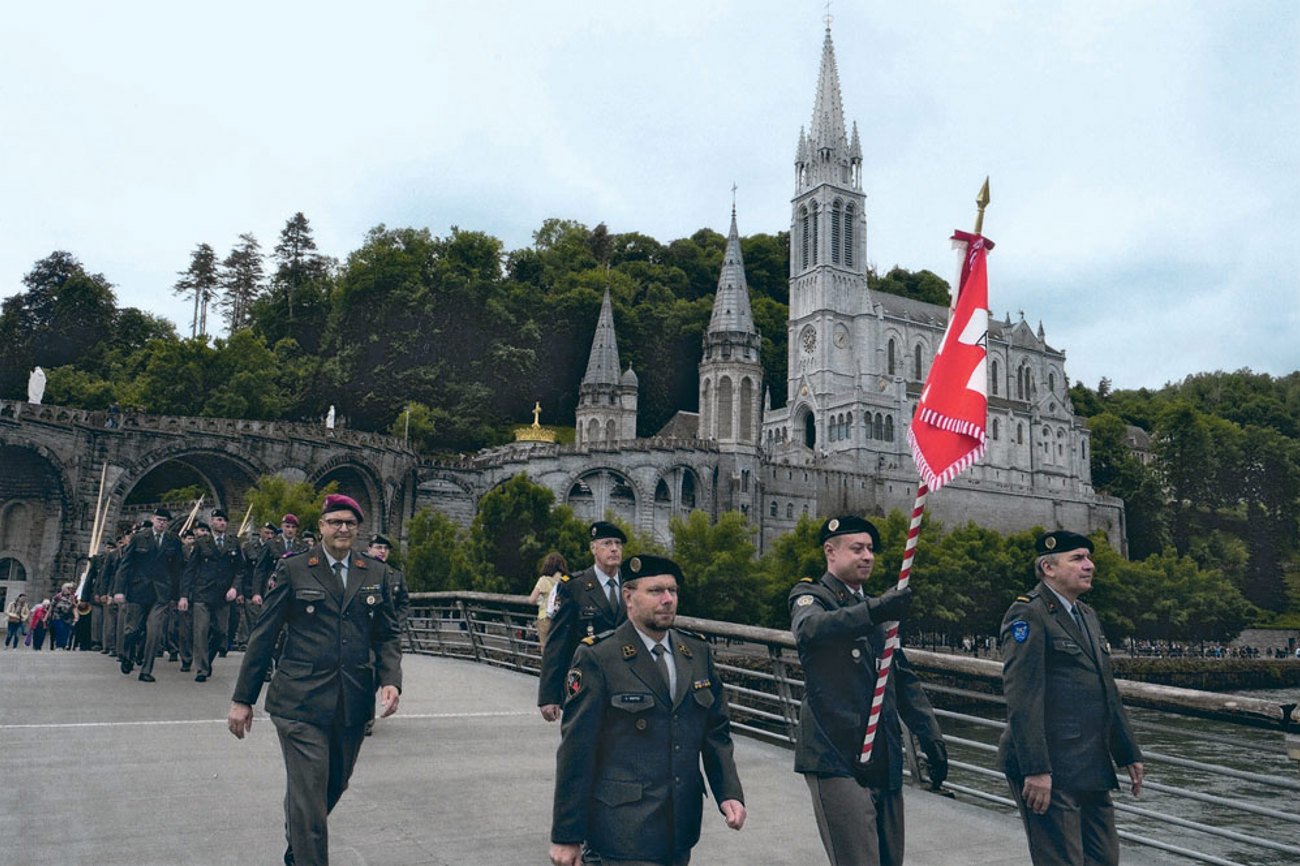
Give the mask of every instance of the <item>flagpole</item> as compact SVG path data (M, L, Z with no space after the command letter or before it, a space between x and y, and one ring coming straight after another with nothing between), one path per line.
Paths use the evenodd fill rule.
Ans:
M97 494L96 509L95 516L93 521L87 563L78 583L75 595L77 599L81 599L91 566L90 557L94 556L98 548L100 534L102 530L103 512L105 511L103 498L107 467L106 461L101 471L101 478Z
M195 519L205 496L200 496L196 501L180 531L179 534L183 535L186 531L190 529Z
M247 509L238 531L236 534L237 537L242 537L247 530L253 507L253 503L250 502Z
M891 668L893 655L899 645L899 621L884 623L887 632L885 644L878 662L878 674L872 697L871 707L860 758L862 764L869 762L872 754ZM923 475L917 489L897 587L900 591L908 587L911 569L916 549L926 501L930 489ZM990 201L988 176L985 181L976 200L977 210L974 235L981 233L985 208ZM954 311L956 306L956 293L954 293ZM961 288L959 271L958 292Z

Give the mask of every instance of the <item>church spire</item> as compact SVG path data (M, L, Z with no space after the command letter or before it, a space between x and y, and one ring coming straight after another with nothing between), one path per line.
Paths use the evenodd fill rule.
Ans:
M712 333L728 332L749 334L755 332L737 224L736 209L733 203L731 223L708 331Z
M618 385L620 381L620 365L609 290L606 287L585 375L582 381L582 385Z
M848 144L836 62L829 24L825 35L818 84L810 129L810 137L814 150L837 149Z
M851 140L845 122L836 59L829 24L824 37L823 51L811 122L806 135L801 129L796 159L796 176L799 190L806 190L823 183L850 185L856 189L860 188L861 145L856 123L852 127Z

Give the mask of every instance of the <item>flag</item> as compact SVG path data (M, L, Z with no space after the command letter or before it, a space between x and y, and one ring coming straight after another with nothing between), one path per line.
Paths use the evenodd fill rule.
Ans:
M983 456L986 443L987 411L987 351L988 297L986 257L993 244L980 235L957 231L952 239L966 244L958 295L941 344L928 376L908 433L909 443L921 478L932 491L939 489Z

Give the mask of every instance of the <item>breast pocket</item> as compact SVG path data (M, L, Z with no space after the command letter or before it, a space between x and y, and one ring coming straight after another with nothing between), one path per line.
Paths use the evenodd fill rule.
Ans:
M294 590L294 614L301 616L313 616L323 612L320 607L326 598L326 594L323 590L302 588Z

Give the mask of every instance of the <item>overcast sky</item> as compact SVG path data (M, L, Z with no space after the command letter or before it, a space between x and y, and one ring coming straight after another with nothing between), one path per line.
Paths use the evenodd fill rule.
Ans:
M822 2L604 2L122 3L46 1L8 10L0 41L0 297L15 294L34 261L63 248L117 285L119 303L160 313L188 329L188 310L170 289L200 241L226 255L240 233L252 231L269 253L287 217L305 212L323 252L343 259L376 224L485 230L514 250L552 215L671 240L705 227L726 232L735 182L741 234L788 230L797 132L810 118L825 26ZM870 262L953 275L949 233L971 227L978 186L990 174L993 197L984 230L998 245L990 260L990 304L996 317L1024 315L1067 355L1069 375L1094 387L1106 375L1119 387L1159 386L1193 372L1244 367L1280 375L1300 368L1296 265L1300 236L1300 2L1235 2L845 2L830 8L845 111L862 135Z

